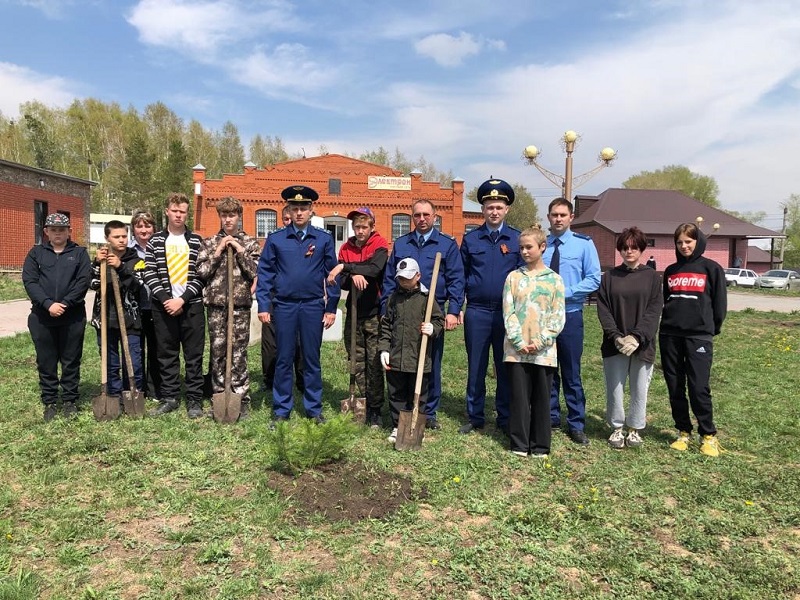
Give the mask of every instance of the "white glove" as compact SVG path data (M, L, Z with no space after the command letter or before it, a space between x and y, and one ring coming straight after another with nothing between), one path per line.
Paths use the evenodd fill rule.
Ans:
M381 352L380 356L380 360L384 370L390 370L390 363L389 365L390 357L390 353L388 352Z
M422 323L421 328L420 330L423 335L430 336L433 334L433 327L432 323L428 322L426 323Z
M614 342L616 347L618 351L622 352L622 348L623 348L625 344L625 340L623 337L619 337L614 340Z

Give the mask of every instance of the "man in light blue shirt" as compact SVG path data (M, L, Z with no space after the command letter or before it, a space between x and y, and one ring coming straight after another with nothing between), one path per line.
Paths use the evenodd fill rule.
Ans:
M551 395L551 424L553 428L561 428L560 389L563 385L565 401L567 408L567 424L570 439L577 444L588 445L589 441L585 433L585 412L586 400L581 379L581 361L584 337L583 306L587 297L599 287L601 275L598 253L591 238L583 234L571 232L570 226L575 217L572 203L564 198L556 198L549 204L548 213L551 234L547 238L547 247L543 256L544 263L562 276L565 288L566 320L564 328L557 339L558 363L559 373L554 377Z

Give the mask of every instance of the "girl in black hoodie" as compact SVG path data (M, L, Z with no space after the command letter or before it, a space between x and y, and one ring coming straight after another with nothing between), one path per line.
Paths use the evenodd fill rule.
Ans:
M664 304L659 336L659 344L664 375L668 390L673 419L680 434L670 447L681 452L687 450L691 442L692 424L689 413L689 405L694 413L702 440L700 452L708 456L719 456L720 448L713 419L712 399L709 381L713 357L713 336L720 334L727 308L727 295L724 271L719 264L702 256L706 248L706 238L695 224L685 223L677 228L674 234L677 262L667 267L663 279Z

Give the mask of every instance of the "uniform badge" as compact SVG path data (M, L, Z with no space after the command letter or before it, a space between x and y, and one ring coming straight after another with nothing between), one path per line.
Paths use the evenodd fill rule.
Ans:
M315 246L314 245L310 245L307 250L305 254L305 257L309 257L312 256L315 250Z

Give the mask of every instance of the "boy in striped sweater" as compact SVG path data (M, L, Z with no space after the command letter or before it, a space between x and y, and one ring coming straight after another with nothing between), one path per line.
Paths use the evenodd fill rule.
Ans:
M188 418L197 418L203 415L202 403L204 378L202 366L205 343L205 320L202 299L203 284L197 274L196 263L203 238L187 229L186 224L189 208L189 200L184 194L174 193L167 198L165 213L168 223L166 229L153 235L147 245L145 256L145 282L152 294L152 317L158 343L158 360L162 377L161 398L158 407L151 412L152 417L165 414L178 408L180 388L180 354L182 349L185 367L185 385Z

